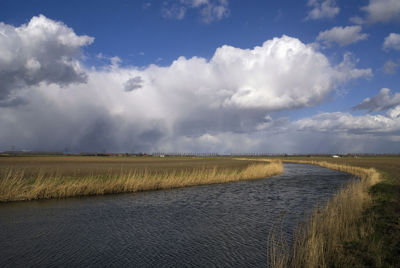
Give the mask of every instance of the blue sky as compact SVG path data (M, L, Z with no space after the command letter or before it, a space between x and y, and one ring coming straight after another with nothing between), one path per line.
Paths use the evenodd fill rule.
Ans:
M80 1L2 0L0 4L0 74L0 144L0 151L12 148L35 150L106 151L197 151L226 153L251 151L281 153L390 152L400 152L400 94L399 90L400 40L400 3L395 0L340 1L330 0L276 1L188 0L150 1ZM273 49L283 54L276 59Z

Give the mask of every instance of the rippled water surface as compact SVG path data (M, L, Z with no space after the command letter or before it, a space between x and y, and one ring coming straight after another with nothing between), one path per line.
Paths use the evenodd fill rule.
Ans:
M268 235L273 223L280 222L284 211L283 231L290 241L293 229L315 205L332 196L343 183L351 179L349 175L315 166L296 164L284 164L286 171L281 175L265 179L160 191L81 198L0 204L0 267L53 266L86 266L187 267L193 266L216 267L266 267Z

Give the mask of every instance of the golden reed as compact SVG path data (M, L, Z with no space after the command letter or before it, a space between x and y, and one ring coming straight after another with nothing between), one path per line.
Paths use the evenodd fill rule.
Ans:
M295 234L292 254L287 251L277 251L279 256L275 256L275 265L272 267L305 267L309 268L318 267L347 267L351 266L351 261L344 252L343 244L347 242L359 239L371 233L372 229L372 219L366 219L362 217L365 209L372 204L372 200L368 192L369 188L380 181L380 175L375 169L371 169L335 164L321 161L287 160L290 162L318 165L327 168L349 173L354 175L360 179L349 183L335 194L332 200L328 201L324 207L316 207L307 222L305 226L300 227Z
M274 161L269 163L252 164L243 169L228 168L222 169L205 167L199 169L189 168L183 171L169 170L159 170L155 171L149 170L140 171L130 170L122 170L117 176L113 171L108 174L94 175L76 178L63 176L56 173L51 174L42 169L33 177L27 178L24 174L24 170L10 168L0 179L0 202L41 199L46 198L62 198L75 196L98 195L117 193L174 188L208 184L223 183L244 180L263 178L279 174L283 169L281 161Z

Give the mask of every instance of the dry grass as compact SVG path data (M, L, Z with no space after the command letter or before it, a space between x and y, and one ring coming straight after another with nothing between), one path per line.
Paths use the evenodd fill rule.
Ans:
M181 187L228 182L261 178L272 176L281 173L283 169L282 165L280 161L276 161L269 163L247 163L245 167L239 162L243 161L236 161L240 168L230 167L210 167L210 165L200 167L194 166L187 166L183 168L160 168L154 165L149 168L146 167L137 169L133 168L121 168L118 173L114 169L107 172L94 172L91 174L77 177L63 174L57 170L48 169L42 167L35 171L32 169L29 170L29 176L26 175L26 169L19 167L15 167L3 168L2 176L0 179L0 202L23 200L29 200L47 198L62 198L75 196L98 195L117 193L174 188Z
M267 254L267 259L269 267L280 268L284 268L288 267L290 257L288 253L289 247L288 243L284 237L283 229L282 229L284 221L284 212L281 212L278 221L273 224L270 230L268 235Z
M324 207L317 207L307 222L307 225L300 228L295 235L295 240L292 255L287 252L277 252L280 254L277 258L287 263L277 265L276 267L288 266L295 267L348 267L352 266L352 260L348 258L344 251L343 245L347 242L361 239L372 232L373 227L372 223L372 219L363 219L363 213L367 207L371 206L372 202L371 196L368 193L369 188L380 181L380 174L373 168L368 169L319 161L314 161L294 160L293 162L318 165L324 167L352 174L360 178L360 180L353 181L340 190ZM373 247L379 247L379 244L374 244ZM291 255L291 259L289 262L289 255Z
M85 156L20 156L16 157L0 157L0 175L10 168L19 170L23 169L26 177L37 175L39 170L43 170L47 173L57 173L63 176L76 177L82 177L92 175L99 175L112 173L116 175L120 174L122 170L134 170L140 172L147 170L152 172L163 171L183 171L189 169L201 169L205 168L212 169L216 167L219 169L233 169L240 170L245 168L255 161L236 161L230 158L224 158L220 157L216 158L177 157L168 157L164 158L152 157L107 157Z

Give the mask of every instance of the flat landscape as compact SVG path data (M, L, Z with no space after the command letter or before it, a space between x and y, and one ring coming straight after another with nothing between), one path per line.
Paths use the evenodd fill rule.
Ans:
M123 157L79 156L23 156L19 157L0 157L0 170L2 174L11 168L12 169L24 170L25 176L28 177L32 174L36 173L41 170L47 173L56 173L63 176L78 177L90 175L118 174L122 171L146 171L150 172L165 171L179 171L191 169L211 169L215 168L220 169L244 169L250 164L258 163L251 160L240 161L229 158L171 157L164 158L158 157Z
M292 249L272 249L270 262L275 267L319 267L322 262L325 266L394 267L399 263L400 242L400 156L347 156L336 158L321 156L272 157L268 158L254 157L243 158L225 157L203 157L101 156L2 156L0 160L0 201L4 202L92 195L99 195L175 188L269 177L281 173L283 169L281 162L294 162L318 165L350 173L362 179L347 185L337 193L334 199L327 200L326 207L316 209L306 225L297 231ZM314 251L319 253L309 255ZM281 240L273 242L279 244ZM292 259L288 256L297 257Z
M0 0L0 267L85 267L89 266L148 267L280 267L311 268L400 267L400 0L346 1L342 0L266 1L201 0L125 1L53 1Z
M253 160L239 160L231 158L186 158L128 157L42 156L33 156L23 157L0 157L0 202L38 199L61 198L74 196L99 195L114 193L131 192L172 188L242 180L263 178L282 173L282 165L279 160L270 162Z

